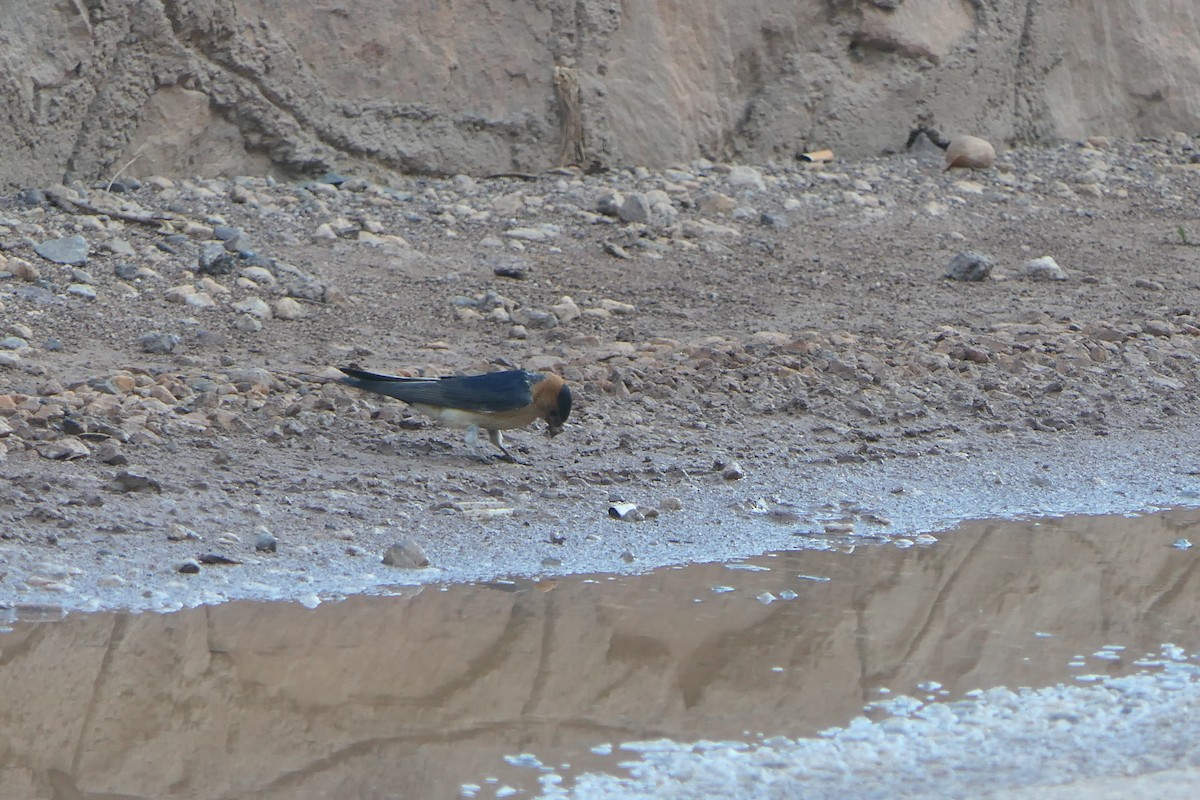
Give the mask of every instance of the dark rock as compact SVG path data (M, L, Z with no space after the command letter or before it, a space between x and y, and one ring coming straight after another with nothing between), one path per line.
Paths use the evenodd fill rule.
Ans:
M122 262L115 265L114 270L117 277L123 280L132 280L138 277L140 267L126 262Z
M225 245L217 242L207 242L202 247L198 257L198 272L202 274L215 275L224 275L232 273L235 269L236 263L234 256L226 250Z
M176 571L185 574L195 574L199 573L201 568L199 562L193 559L189 559L179 563L176 567Z
M180 342L180 337L175 334L156 332L150 332L139 337L139 345L143 352L154 354L172 354Z
M316 302L324 302L326 295L326 286L310 276L289 283L285 290L286 294L291 297Z
M132 177L115 178L107 187L108 191L115 193L127 193L139 189L142 185L140 181Z
M163 488L158 481L152 478L127 471L120 471L106 487L110 491L118 493L126 493L145 490L152 490L161 494Z
M944 276L952 280L976 282L984 280L988 278L994 265L992 259L982 254L968 251L959 253L953 257Z
M623 199L621 195L616 193L606 193L600 197L597 203L597 211L605 216L614 217L619 217L620 213L620 209Z
M95 457L100 461L109 465L118 466L126 465L128 462L128 457L121 451L119 443L111 439L101 443L95 452Z
M200 555L197 559L201 565L238 565L244 562L216 553L206 553Z
M499 277L503 277L521 280L527 276L523 266L515 265L501 265L493 268L494 274Z

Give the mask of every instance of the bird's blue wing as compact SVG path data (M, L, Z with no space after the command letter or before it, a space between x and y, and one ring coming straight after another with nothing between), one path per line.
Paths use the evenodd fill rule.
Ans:
M533 403L532 384L540 377L522 370L517 370L470 376L456 376L432 379L396 377L376 374L354 369L342 369L349 377L344 381L352 386L396 398L405 402L476 411L496 412L517 409Z

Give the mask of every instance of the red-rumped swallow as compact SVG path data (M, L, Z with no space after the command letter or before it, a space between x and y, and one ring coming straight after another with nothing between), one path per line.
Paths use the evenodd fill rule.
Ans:
M398 399L444 425L466 429L466 442L479 455L478 433L481 428L487 431L490 441L501 450L508 461L517 461L504 445L501 431L528 426L540 417L547 422L549 436L560 434L572 408L572 393L560 376L516 370L490 373L480 375L433 378L388 376L350 368L338 368L347 375L341 381L351 386Z

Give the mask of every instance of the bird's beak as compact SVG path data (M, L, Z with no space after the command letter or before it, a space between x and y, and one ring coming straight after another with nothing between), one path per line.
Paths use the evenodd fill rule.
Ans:
M563 432L564 428L561 424L556 425L548 423L548 427L547 432L548 437L552 438Z

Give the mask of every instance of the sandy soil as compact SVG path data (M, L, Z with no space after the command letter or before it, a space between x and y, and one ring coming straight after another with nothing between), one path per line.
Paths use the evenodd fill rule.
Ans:
M0 602L167 609L236 597L292 597L308 603L397 583L470 579L506 574L627 570L783 548L909 538L965 517L1068 511L1119 511L1194 501L1200 281L1193 140L1079 145L1005 153L995 171L940 173L938 154L849 163L748 167L693 163L672 171L415 181L389 189L361 180L291 185L251 178L46 189L0 199L0 536ZM560 372L574 387L577 406L564 434L550 441L534 429L508 437L526 464L480 463L461 439L398 404L332 383L334 367L353 362L375 370L445 375L514 367ZM88 260L72 268L38 256L33 245L71 234L85 237ZM995 260L990 277L976 283L945 278L952 257L970 250ZM409 570L380 563L389 545L408 539L425 551L429 567ZM1065 279L1025 273L1025 263L1051 255ZM608 516L615 500L640 506L628 522Z

